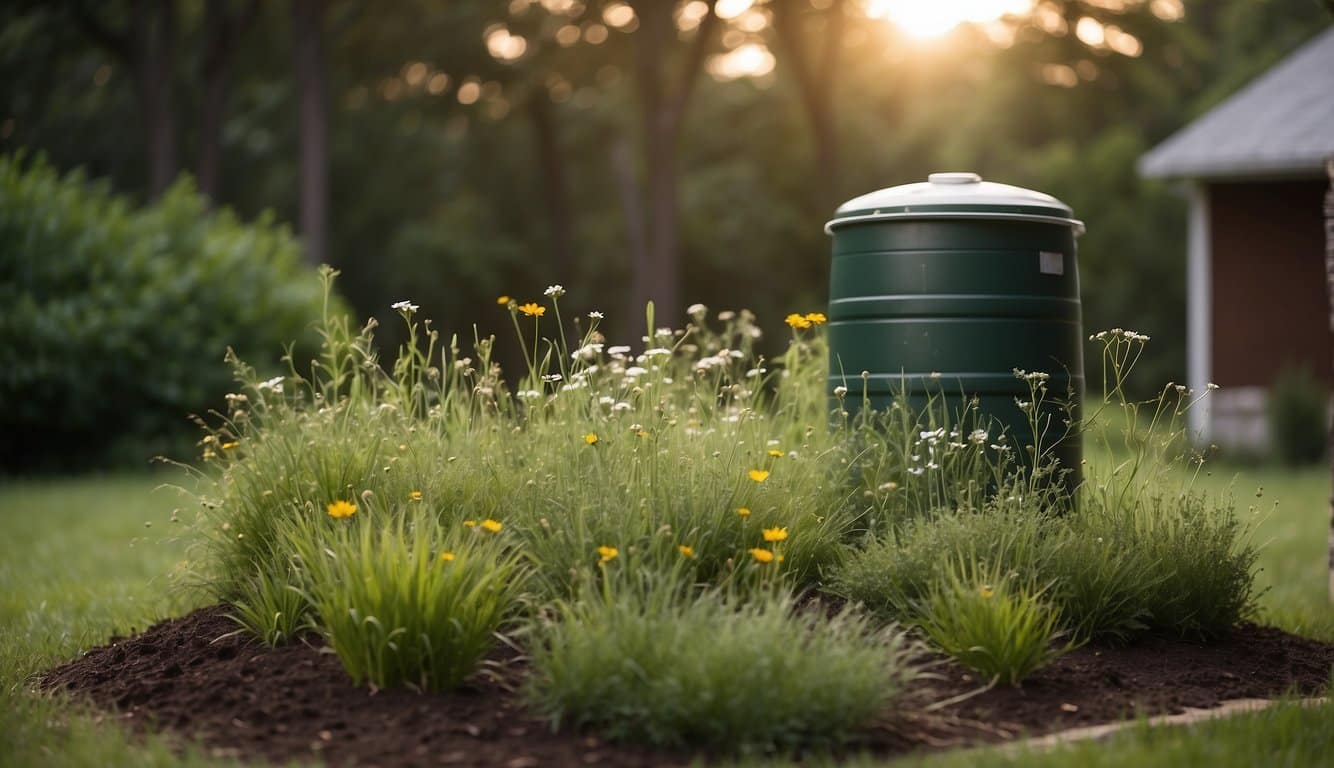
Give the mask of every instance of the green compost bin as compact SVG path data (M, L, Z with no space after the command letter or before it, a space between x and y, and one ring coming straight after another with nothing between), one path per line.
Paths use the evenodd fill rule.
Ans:
M875 409L884 409L901 393L912 407L923 407L931 395L943 396L953 412L977 397L980 414L1003 424L1019 459L1027 464L1035 441L1029 418L1016 402L1029 400L1029 383L1015 376L1015 369L1048 374L1048 400L1039 415L1041 442L1069 470L1066 487L1073 488L1081 478L1081 443L1068 430L1055 401L1072 392L1076 418L1084 391L1083 336L1075 240L1085 230L1070 208L1052 196L1015 186L986 182L974 173L934 173L928 181L882 189L843 203L825 229L833 237L828 332L831 364L826 389L832 399L840 385L848 390L841 401L846 411L857 412L865 399Z

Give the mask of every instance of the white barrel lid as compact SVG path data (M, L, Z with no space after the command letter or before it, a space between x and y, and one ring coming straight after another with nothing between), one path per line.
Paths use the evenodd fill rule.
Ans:
M1072 217L1072 209L1051 195L1017 186L984 181L979 174L968 172L931 173L927 181L901 185L882 189L849 200L838 208L833 219L825 225L826 232L848 224L900 219L943 218L970 219L1003 219L1061 224L1073 227L1076 235L1084 234L1084 224Z

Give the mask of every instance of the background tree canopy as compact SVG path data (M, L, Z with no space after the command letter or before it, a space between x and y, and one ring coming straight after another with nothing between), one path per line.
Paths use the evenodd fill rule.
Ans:
M842 199L944 170L975 170L987 178L1040 189L1065 200L1089 226L1080 246L1087 328L1129 326L1155 337L1142 381L1181 380L1185 207L1171 189L1136 178L1135 158L1330 23L1318 0L1046 0L997 3L1013 14L923 38L904 3L888 0L393 0L184 0L87 2L8 3L0 13L0 152L40 152L59 170L79 168L139 200L155 199L178 174L193 173L203 194L249 219L271 209L302 235L308 258L328 261L344 272L340 287L358 314L391 322L390 302L410 297L445 330L464 337L508 327L495 296L535 297L550 282L567 285L575 311L603 310L613 340L637 340L646 298L659 301L659 324L683 322L685 304L752 309L772 331L788 311L821 309L826 299L829 247L821 227Z

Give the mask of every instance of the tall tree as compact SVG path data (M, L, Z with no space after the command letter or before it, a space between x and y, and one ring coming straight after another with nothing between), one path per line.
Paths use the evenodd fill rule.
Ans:
M196 172L200 191L216 202L220 171L222 130L225 118L231 66L237 41L253 23L258 11L258 0L248 0L235 14L230 11L231 0L205 0L204 21L206 40L201 63L203 90L200 112L199 158Z
M634 50L634 73L640 108L642 158L644 170L643 197L645 249L633 254L631 308L641 308L650 300L669 313L679 312L680 255L679 250L680 211L678 165L678 145L687 108L707 55L712 47L719 20L715 12L716 0L709 0L706 14L701 19L679 69L673 78L669 65L671 48L678 35L673 4L659 0L636 0L630 4L637 14L640 25Z
M323 34L324 0L292 0L293 53L299 104L299 224L306 258L312 265L327 262L328 174L328 106Z
M172 108L172 81L177 45L177 12L175 0L135 0L131 3L128 21L124 29L115 29L102 19L96 8L81 0L76 0L72 6L77 23L86 36L115 57L132 73L142 124L148 167L149 196L156 198L171 184L178 172L175 121Z
M777 0L773 5L773 28L784 56L784 62L792 72L812 134L814 151L817 204L822 210L838 202L839 147L835 98L835 81L838 76L840 55L844 45L845 16L844 0L832 0L823 12L813 12L808 0ZM822 21L822 31L818 44L812 45L804 29L809 18L818 16Z

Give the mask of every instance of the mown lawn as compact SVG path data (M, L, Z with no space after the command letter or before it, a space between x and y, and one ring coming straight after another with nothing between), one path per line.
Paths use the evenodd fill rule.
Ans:
M170 576L189 555L180 524L171 522L175 509L183 521L192 518L191 500L161 485L181 480L177 475L93 477L58 481L9 481L0 487L0 714L0 765L220 765L195 751L179 756L161 739L134 739L113 724L30 693L30 676L118 633L126 633L197 606L204 598L174 582ZM1216 467L1198 483L1211 490L1232 489L1240 512L1255 520L1255 535L1267 545L1261 560L1264 620L1298 633L1334 641L1334 613L1326 594L1327 473L1319 468L1300 470ZM1107 743L1042 756L1012 755L987 751L903 761L915 765L1067 765L1130 766L1153 765L1323 765L1334 752L1333 706L1307 710L1291 707L1181 731L1136 730Z

